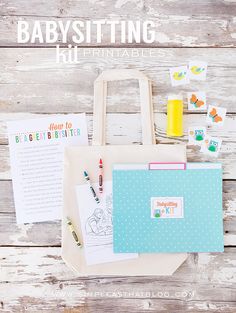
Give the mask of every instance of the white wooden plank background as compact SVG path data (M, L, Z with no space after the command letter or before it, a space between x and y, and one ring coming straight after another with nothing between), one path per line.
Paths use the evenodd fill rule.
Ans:
M119 0L111 1L97 0L79 1L75 0L65 1L54 0L50 2L46 0L33 0L29 6L28 0L3 0L1 4L0 35L0 44L3 46L16 46L16 24L19 18L27 21L31 24L37 19L41 21L49 20L57 20L66 21L66 19L75 20L79 19L83 21L91 19L124 20L150 20L155 22L157 27L156 40L152 46L181 47L215 47L224 46L229 47L234 46L234 40L236 36L236 22L235 18L236 8L234 0L210 0L190 1L166 0L162 1L142 0ZM103 46L110 46L109 34L105 32Z
M105 69L118 68L136 68L146 73L153 81L153 99L155 111L166 112L165 106L167 95L172 92L177 92L181 90L171 86L169 76L169 68L174 66L187 64L190 59L201 58L209 63L207 82L195 82L182 87L181 91L186 99L186 92L196 90L206 91L208 102L227 107L229 112L235 112L235 76L236 64L235 49L221 48L197 48L144 49L144 54L148 56L148 51L152 51L153 57L139 57L135 58L129 57L119 57L113 58L93 57L91 48L91 56L83 57L83 49L79 55L79 63L66 65L55 63L55 48L47 49L30 49L24 48L12 49L6 48L1 50L0 59L0 83L1 93L0 106L1 112L39 112L44 113L67 112L92 112L93 98L93 83L98 74ZM109 95L110 93L108 112L135 112L139 110L139 98L137 93L138 87L137 83L129 80L129 83L119 82L109 84ZM121 54L125 49L115 49ZM133 49L126 49L130 54Z
M75 275L66 267L60 257L60 249L55 247L35 248L11 248L5 247L0 250L4 257L1 261L2 266L6 269L2 278L6 283L1 290L2 306L6 312L19 312L24 308L30 311L32 307L35 312L43 311L56 312L110 312L112 307L115 312L144 312L148 311L157 312L197 312L201 311L218 312L235 312L234 293L235 295L234 277L236 270L234 257L235 248L227 248L224 254L192 254L179 270L173 276L167 277L94 277L77 279ZM64 311L65 307L77 307L79 310L73 310ZM80 311L80 307L85 308Z
M119 0L113 1L91 0L87 1L31 0L1 0L0 5L0 76L0 312L109 312L112 308L117 312L236 312L236 135L236 96L235 87L236 65L235 43L236 35L236 0L183 1ZM157 142L164 143L182 144L187 142L186 132L188 127L205 123L205 113L196 114L185 109L185 134L183 138L173 139L166 137L166 110L165 106L167 95L181 89L171 87L168 74L168 67L185 64L193 58L206 60L209 65L207 82L195 82L181 88L186 102L186 92L194 90L203 90L207 92L208 103L217 104L228 108L227 118L223 129L209 129L210 134L222 137L223 141L222 151L218 160L224 164L224 179L223 183L225 252L221 254L190 254L187 260L172 277L99 277L79 278L67 268L60 257L60 222L40 223L16 226L15 218L6 130L6 120L33 118L56 113L86 112L90 139L92 130L93 81L102 70L110 68L136 68L145 72L153 81L153 98L154 104ZM16 43L16 23L18 19L30 21L43 20L92 19L99 18L126 20L154 20L158 26L157 40L153 46L159 49L152 49L153 57L120 58L88 57L81 56L78 64L63 65L55 63L55 48L20 47ZM107 128L107 144L131 143L140 145L141 135L137 84L132 81L109 84ZM195 148L188 145L188 160L193 161L209 161ZM109 39L106 33L104 46L109 46ZM141 49L147 54L150 49Z

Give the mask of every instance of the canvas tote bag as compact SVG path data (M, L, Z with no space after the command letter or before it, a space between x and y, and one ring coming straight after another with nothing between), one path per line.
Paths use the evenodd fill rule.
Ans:
M85 184L85 180L83 174L84 169L88 169L92 183L98 182L98 161L102 157L104 165L104 181L112 179L112 168L114 163L136 163L163 162L186 162L186 149L185 145L167 145L155 144L155 139L152 104L151 83L149 79L142 73L136 70L126 70L111 70L105 71L95 80L94 91L93 139L92 146L70 147L66 147L64 158L64 196L62 226L62 257L69 267L75 270L79 276L96 275L171 275L186 259L188 254L139 254L139 258L88 266L87 267L84 255L84 247L80 248L76 245L72 236L66 225L66 217L68 216L72 219L76 231L80 239L83 243L79 214L79 208L76 201L75 186L81 184ZM127 79L138 79L140 91L142 138L143 145L105 145L105 127L106 107L107 81L123 80Z

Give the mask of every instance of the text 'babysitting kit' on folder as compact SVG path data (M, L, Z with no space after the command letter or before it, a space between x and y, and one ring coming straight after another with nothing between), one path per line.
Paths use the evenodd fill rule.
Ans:
M223 240L222 201L222 169L220 163L181 163L177 164L159 163L152 163L148 165L138 165L120 164L114 165L113 172L113 239L114 253L143 253L166 252L174 253L181 252L222 252L224 247Z

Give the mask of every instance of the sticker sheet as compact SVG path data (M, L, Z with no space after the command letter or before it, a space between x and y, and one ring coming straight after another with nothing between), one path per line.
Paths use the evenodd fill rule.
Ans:
M206 137L206 127L201 126L197 126L195 127L189 127L188 132L188 136L189 144L192 145L197 145L201 146L204 141L204 140Z
M189 76L190 80L206 81L207 69L207 63L202 61L190 61L189 64Z
M207 120L206 118L207 125L219 126L223 126L225 120L227 109L225 108L215 106L211 105L209 105L207 115Z
M179 67L175 67L170 69L170 77L172 86L176 86L185 85L189 83L189 74L188 67L186 66L181 66Z
M188 110L194 110L198 111L207 110L206 97L206 96L205 92L189 92L187 96L188 98Z

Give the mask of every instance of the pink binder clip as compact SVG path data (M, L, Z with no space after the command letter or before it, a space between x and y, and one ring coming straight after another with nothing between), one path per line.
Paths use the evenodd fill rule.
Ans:
M151 162L153 163L149 163L149 170L186 170L186 163L182 162L165 163L159 162Z

